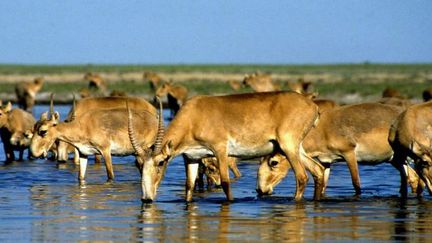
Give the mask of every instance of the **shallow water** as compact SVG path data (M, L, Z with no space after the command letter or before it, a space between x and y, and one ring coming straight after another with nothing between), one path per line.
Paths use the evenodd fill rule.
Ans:
M9 164L0 163L0 241L79 241L83 240L100 241L173 241L177 240L200 241L309 241L313 240L328 241L432 241L432 198L427 195L421 201L412 196L406 201L401 201L398 196L399 175L388 163L375 166L360 166L363 194L361 199L354 199L350 176L345 163L333 165L326 199L320 202L312 201L313 186L312 179L308 186L304 202L296 203L292 200L295 187L292 173L279 185L275 188L274 195L259 199L255 192L256 173L258 165L257 161L241 161L238 166L244 176L231 184L235 198L234 203L224 203L225 196L222 191L199 193L194 193L194 203L186 204L184 200L184 167L182 159L178 157L171 162L160 188L156 202L150 205L141 205L140 197L139 173L134 165L132 156L114 158L115 182L107 183L104 165L89 163L86 184L79 186L77 178L78 168L72 163L58 165L53 161L39 160L16 162ZM38 118L41 111L47 110L47 106L38 106L35 111ZM66 114L68 106L57 106L62 116ZM0 159L4 159L3 149L0 147Z

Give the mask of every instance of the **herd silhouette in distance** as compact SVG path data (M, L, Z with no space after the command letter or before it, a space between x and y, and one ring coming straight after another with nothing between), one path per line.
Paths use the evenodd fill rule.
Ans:
M408 185L419 198L425 189L432 195L432 100L432 87L422 92L423 102L415 102L391 87L384 89L378 101L352 104L339 104L334 100L322 98L314 91L313 82L300 79L282 84L273 80L270 74L257 72L245 75L242 80L227 80L226 84L232 88L232 95L192 95L184 84L164 79L155 72L145 71L141 80L147 83L154 98L150 100L129 95L122 90L111 90L101 74L87 72L82 79L88 86L74 92L80 96L73 100L71 109L66 117L60 117L54 106L54 94L51 95L50 108L37 119L31 113L45 82L43 77L37 77L32 81L18 83L15 88L17 109L9 101L0 104L0 134L3 144L6 163L24 160L24 151L28 150L28 159L45 158L63 163L72 160L79 168L78 178L81 184L85 180L89 157L95 156L95 163L105 163L108 180L115 180L112 156L136 156L135 164L141 175L142 201L147 203L157 200L157 191L171 160L176 156L183 155L186 176L185 189L185 198L188 202L193 200L193 193L222 188L227 200L232 201L235 197L232 192L230 174L237 178L243 176L237 166L242 160L259 159L256 188L258 195L270 195L290 170L294 171L296 187L294 200L301 200L310 174L314 182L314 201L324 198L332 164L341 161L346 161L351 176L355 196L360 196L362 192L358 164L374 165L386 162L395 168L394 172L400 174L400 192L402 199L408 196ZM163 101L170 111L171 124L164 125L162 114ZM289 87L288 92L281 87Z

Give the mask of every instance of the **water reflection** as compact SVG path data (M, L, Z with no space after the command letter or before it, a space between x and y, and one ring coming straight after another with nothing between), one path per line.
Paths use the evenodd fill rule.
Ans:
M76 240L84 239L105 240L111 239L139 241L181 241L198 242L203 240L225 242L236 240L243 241L308 241L361 240L380 241L395 240L399 241L426 240L431 236L432 218L431 211L432 203L428 200L410 199L402 203L398 197L373 197L353 200L349 197L330 198L322 202L305 201L301 203L294 203L291 198L273 197L258 199L249 197L238 200L234 203L220 203L224 200L203 199L187 204L182 200L177 200L142 205L136 199L139 194L139 184L133 181L110 183L96 183L61 185L50 184L42 185L34 185L30 187L30 206L28 212L31 212L31 235L33 240L49 241L53 239ZM12 203L2 199L3 203Z
M426 242L432 240L432 199L429 195L420 200L413 197L401 202L398 195L399 177L391 166L360 167L364 195L359 199L353 199L349 173L346 166L334 165L327 192L327 198L321 202L312 202L312 184L308 185L304 202L296 203L291 199L295 188L293 175L288 176L275 190L275 195L258 199L254 190L256 177L257 162L240 162L239 167L244 176L231 184L236 199L234 203L225 203L223 191L194 193L194 202L187 204L184 200L184 166L181 159L173 160L161 185L158 200L152 204L141 204L140 197L139 173L134 166L133 157L113 159L116 178L115 182L107 183L104 165L89 163L86 183L79 185L77 178L77 167L71 163L58 165L54 162L42 160L16 162L6 165L0 163L0 241L152 241L224 242L235 241L269 242L290 241L294 242L307 241L413 241Z
M136 234L135 239L150 241L155 241L165 239L162 235L168 234L166 225L164 223L163 213L158 209L156 204L143 204L142 207L141 214L138 215L137 220Z

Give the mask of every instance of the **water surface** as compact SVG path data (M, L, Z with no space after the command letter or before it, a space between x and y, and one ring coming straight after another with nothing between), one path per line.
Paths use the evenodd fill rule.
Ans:
M376 166L360 166L360 173L363 190L361 199L353 199L353 189L347 166L343 163L333 165L326 199L320 202L312 202L313 192L312 179L307 188L304 201L298 204L292 200L295 188L292 172L275 190L272 196L260 198L255 194L256 173L258 166L257 161L241 161L238 166L244 176L232 183L234 202L229 204L224 201L225 197L222 191L194 193L194 202L187 204L184 200L184 165L180 156L170 163L165 177L160 187L156 202L150 205L141 205L140 197L139 173L134 165L134 158L130 156L113 158L116 180L108 184L104 165L89 163L85 185L78 185L78 169L73 163L61 164L45 160L37 160L18 162L8 164L0 163L0 241L79 241L83 240L100 241L172 241L176 240L199 241L309 241L313 240L328 241L432 241L432 198L427 195L420 200L412 196L406 201L401 201L398 195L399 177L395 169L387 163ZM68 110L68 106L56 106L63 118ZM42 111L47 110L47 106L37 106L35 113L38 117ZM0 159L4 159L4 153L1 145L0 150Z

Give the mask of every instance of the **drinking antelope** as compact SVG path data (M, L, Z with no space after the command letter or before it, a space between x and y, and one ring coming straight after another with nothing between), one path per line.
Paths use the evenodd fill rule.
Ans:
M264 93L241 94L222 96L197 96L192 98L185 103L168 127L164 136L156 142L152 153L141 153L140 158L143 162L142 201L151 203L156 197L156 191L164 174L169 161L177 155L184 154L187 160L193 161L206 157L213 156L217 158L222 187L228 200L233 200L230 187L228 168L229 157L248 158L260 157L276 151L281 151L287 156L296 176L297 187L295 199L299 200L302 198L307 180L307 175L304 168L309 163L316 163L309 161L301 161L300 154L301 145L304 137L318 119L318 107L309 99L299 94L291 92L262 92ZM192 201L192 191L196 179L198 167L198 163L187 163L186 170L187 179L186 186L186 201ZM317 191L322 192L323 175L314 174ZM319 199L320 193L315 193L316 198Z
M368 164L372 165L384 162L388 162L392 159L394 152L388 141L388 136L391 125L402 111L400 107L374 103L364 103L344 106L327 111L321 114L319 123L316 127L312 128L303 141L304 155L320 162L322 166L316 167L322 170L325 176L323 191L325 191L330 173L330 165L335 162L340 161L346 161L352 178L352 183L354 187L356 195L361 195L360 179L358 171L358 163ZM262 161L258 170L257 187L258 194L271 194L274 188L286 175L289 169L289 165L282 155L266 156ZM412 168L406 165L405 169L411 174L410 181L414 190L416 190L418 181L418 177Z
M80 156L80 166L79 179L84 181L87 164L87 155L99 154L103 156L106 165L108 180L114 179L114 173L111 159L111 155L116 155L123 156L136 153L129 141L128 129L127 112L126 107L122 108L91 110L78 116L74 116L67 122L60 122L60 116L58 112L46 112L42 114L40 120L36 123L30 147L34 157L46 156L48 150L57 139L73 145L79 150ZM152 106L150 110L144 109L133 109L134 116L139 117L134 125L140 129L137 135L140 139L140 146L148 148L153 145L157 133L158 123L158 119L154 112L155 108ZM141 172L142 165L137 164Z

